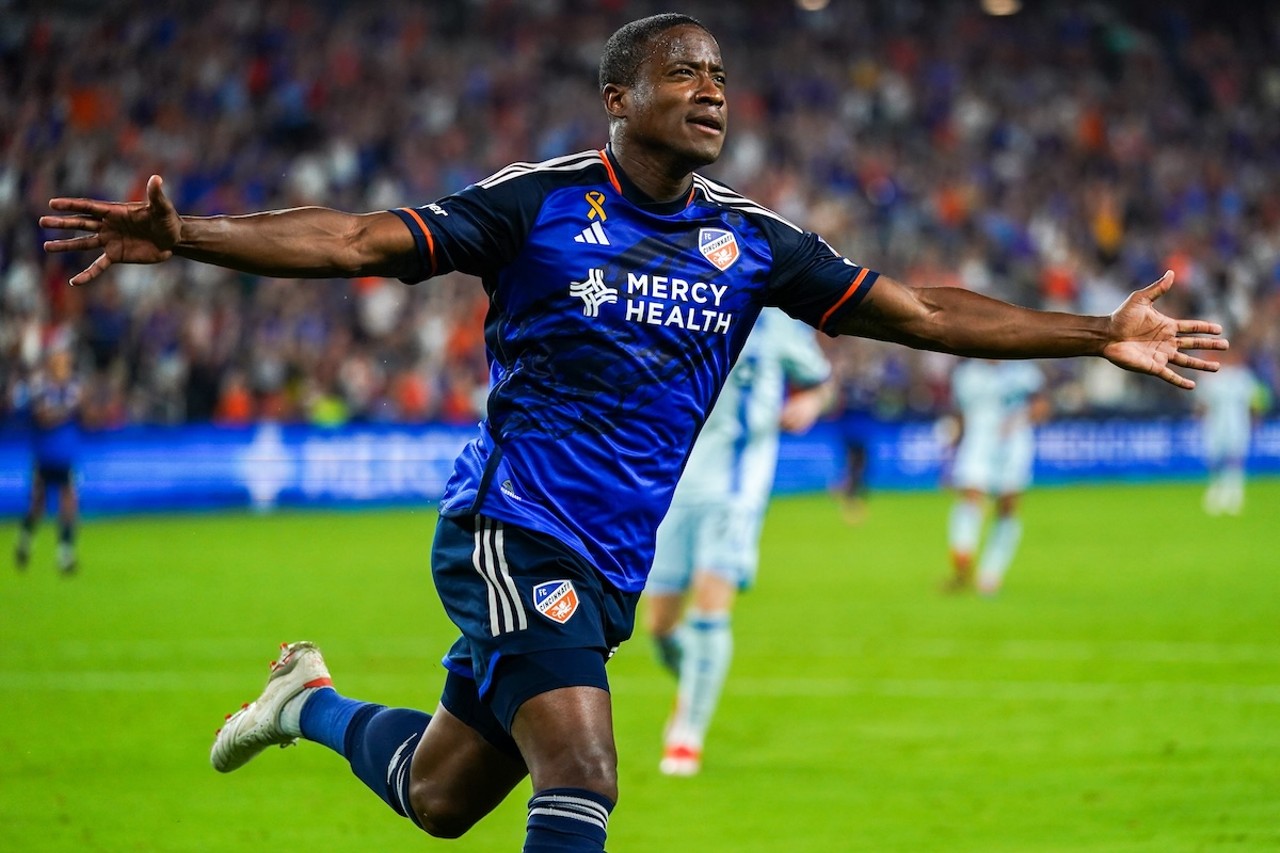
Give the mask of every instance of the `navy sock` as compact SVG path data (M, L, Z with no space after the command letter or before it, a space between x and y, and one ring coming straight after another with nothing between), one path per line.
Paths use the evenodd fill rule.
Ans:
M304 738L324 745L346 757L346 734L351 720L359 710L372 704L342 696L332 687L322 687L317 689L308 697L302 706L299 718L299 727Z
M396 812L422 827L409 801L410 766L416 747L431 719L430 715L413 709L391 708L370 703L357 703L346 726L340 752L347 758L354 774ZM335 711L335 718L352 710L348 707ZM311 706L315 697L306 704Z
M603 853L609 816L614 804L604 796L584 789L568 788L553 788L536 793L528 804L529 812L526 840L522 853Z

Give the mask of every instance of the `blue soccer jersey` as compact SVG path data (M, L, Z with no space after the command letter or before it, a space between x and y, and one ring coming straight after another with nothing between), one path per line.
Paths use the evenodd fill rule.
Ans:
M81 396L80 385L74 380L58 382L48 379L41 379L36 382L31 395L32 420L34 427L32 436L34 455L38 466L73 467L79 455L80 443L80 430L78 415Z
M710 179L695 175L689 196L670 203L654 203L628 181L608 150L583 152L536 164L518 163L431 205L395 210L416 238L421 267L414 281L455 270L479 276L491 301L484 332L491 375L486 420L459 458L440 505L445 517L477 513L549 534L581 553L619 589L641 591L652 559L655 534L694 441L762 307L773 305L821 330L857 306L878 275L840 256L817 237Z

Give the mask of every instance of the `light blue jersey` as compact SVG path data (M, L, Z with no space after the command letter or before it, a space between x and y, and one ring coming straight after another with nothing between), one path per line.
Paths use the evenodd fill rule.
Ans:
M1251 435L1253 408L1259 394L1259 383L1250 370L1242 365L1224 364L1217 373L1207 374L1198 381L1195 391L1198 402L1204 409L1203 438L1206 457L1210 463L1243 460L1248 452Z
M779 440L779 422L787 387L813 387L827 380L831 368L816 342L811 328L790 318L775 308L763 311L696 442L674 495L672 505L658 532L654 564L646 588L654 592L675 592L686 589L695 568L716 572L745 589L753 581L758 563L758 543L764 514L774 480Z
M952 375L952 400L963 418L963 432L953 468L953 484L960 489L974 489L992 494L1013 494L1023 491L1030 484L1034 455L1034 434L1030 410L1031 402L1044 388L1044 375L1035 364L1027 361L1006 361L968 360L958 365Z
M812 328L789 318L778 309L763 311L728 379L694 447L673 498L674 505L727 500L762 508L767 502L774 479L779 440L779 419L788 385L805 388L823 383L832 370L815 339Z

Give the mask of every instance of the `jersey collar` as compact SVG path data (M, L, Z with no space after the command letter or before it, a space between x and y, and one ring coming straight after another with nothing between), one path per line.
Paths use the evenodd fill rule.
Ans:
M628 178L613 154L610 145L599 152L609 172L612 184L625 199L643 210L660 215L669 215L683 211L692 201L694 193L693 185L686 196L667 202L655 201L640 189Z

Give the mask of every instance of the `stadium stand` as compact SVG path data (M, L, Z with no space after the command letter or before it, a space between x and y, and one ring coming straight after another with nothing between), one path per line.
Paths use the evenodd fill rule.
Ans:
M148 175L161 173L181 212L198 215L320 203L353 210L425 203L532 153L540 158L603 145L603 122L591 93L600 43L620 21L660 9L653 3L477 0L430 3L254 2L203 3L138 0L108 10L80 2L0 5L0 384L20 385L52 344L76 347L90 423L475 421L486 388L482 291L468 279L453 276L411 288L379 279L297 285L188 264L115 268L102 282L77 291L64 283L81 258L44 255L37 220L51 194L139 199ZM978 3L835 2L814 12L778 2L681 4L720 33L731 76L732 130L725 158L709 173L827 236L844 254L915 284L955 284L1026 304L1101 313L1170 267L1179 276L1169 313L1220 318L1272 393L1280 392L1280 43L1280 10L1260 4L1050 2L1008 17L986 16ZM944 407L950 359L859 340L829 343L847 406L886 417L934 415ZM1066 414L1184 413L1189 402L1156 382L1142 382L1104 365L1054 364L1056 407Z

